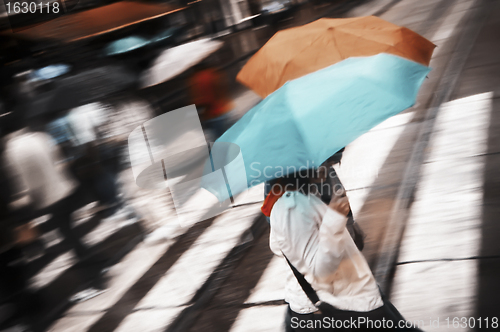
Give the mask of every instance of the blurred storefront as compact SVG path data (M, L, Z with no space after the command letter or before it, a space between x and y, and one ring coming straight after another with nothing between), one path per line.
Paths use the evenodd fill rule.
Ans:
M236 26L252 15L254 15L250 9L249 0L188 0L185 5L189 6L193 23L203 29L205 33L217 33L231 27Z

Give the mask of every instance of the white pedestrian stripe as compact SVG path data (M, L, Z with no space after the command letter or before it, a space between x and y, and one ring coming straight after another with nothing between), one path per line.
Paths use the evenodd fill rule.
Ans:
M435 129L430 144L430 150L421 171L421 177L400 250L399 262L425 261L397 266L392 295L393 302L409 321L424 320L426 331L439 331L438 327L429 326L429 318L440 319L441 330L445 326L447 317L470 317L474 315L477 281L477 260L459 260L478 255L481 243L481 221L484 167L487 145L489 121L492 108L492 93L485 93L449 102L443 105L439 111ZM451 262L433 261L441 259L459 259ZM455 329L459 331L468 331L468 329ZM448 303L454 303L452 308Z
M71 251L67 251L57 257L51 262L46 266L37 274L30 279L29 284L30 288L34 290L38 290L45 287L51 283L59 276L65 271L76 263L77 261L75 254Z
M70 316L66 316L56 321L53 326L48 329L48 332L54 332L77 331L85 331L103 315L100 313L93 313L95 314L80 315Z
M134 313L129 315L120 325L116 331L136 331L139 326L142 331L154 331L160 326L167 327L177 315L182 311L183 307L193 296L232 248L236 246L241 236L251 225L260 212L260 204L254 204L228 210L216 218L214 222L176 262L137 305ZM156 322L150 327L144 327L142 323L152 315L155 316ZM263 193L263 186L251 188L262 197ZM164 316L160 313L165 310Z
M117 232L121 229L127 226L127 216L122 214L124 212L120 210L112 216L108 218L101 220L100 224L93 230L84 236L82 240L87 246L91 247L105 241L112 235Z
M86 331L105 314L106 310L112 307L129 289L161 256L170 246L173 241L166 241L163 243L157 244L153 246L143 243L123 258L121 262L113 266L108 273L110 277L110 282L106 290L105 296L99 296L92 299L75 305L66 312L64 316L55 323L50 330L52 332L60 332L67 331L68 327L78 322L78 331Z
M373 185L378 176L380 170L392 149L409 122L414 117L413 113L400 114L388 119L357 139L346 148L345 152L340 165L335 166L336 171L347 192L349 200L354 216L357 217L366 199L370 189Z
M231 332L285 332L284 318L287 309L287 305L280 305L278 306L268 306L252 307L241 311L236 322L231 329Z
M172 321L181 313L185 306L179 306L177 307L171 307L167 308L163 307L157 308L150 308L134 312L127 316L120 326L113 331L120 332L135 332L139 331L143 332L159 332L165 330L165 325Z
M258 284L256 286L252 291L245 303L261 303L270 301L283 300L285 293L285 281L289 274L288 267L285 263L282 257L274 256L269 263L266 269L259 280Z
M29 280L30 288L37 290L42 288L52 283L55 279L77 263L78 260L74 252L70 250L59 255ZM108 222L101 222L96 228L86 235L82 239L87 246L92 247L107 240L112 235L119 231L122 227L123 219L115 219ZM57 236L55 241L56 245L61 240ZM54 243L50 243L48 247L52 247ZM85 222L87 222L91 219L86 219ZM54 234L51 232L47 234Z

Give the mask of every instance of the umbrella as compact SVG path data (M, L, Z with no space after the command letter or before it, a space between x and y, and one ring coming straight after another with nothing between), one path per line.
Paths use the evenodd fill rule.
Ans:
M97 101L107 96L132 86L135 82L135 77L124 68L120 66L112 65L92 69L54 81L51 91L39 94L32 103L27 107L29 108L27 116L32 117L39 115L60 112Z
M167 44L171 42L173 42L175 35L179 33L181 29L180 27L171 27L167 29L160 32L153 36L150 40L151 43L158 44L163 44L163 43Z
M220 142L232 143L240 147L243 162L238 166L225 167L226 176L233 195L240 193L250 186L285 175L293 171L320 166L327 158L384 120L406 109L414 104L419 89L430 69L418 63L396 56L382 53L371 57L354 57L289 82L262 101L248 112L216 141L215 145ZM222 190L220 184L208 182L208 177L203 183L203 187L213 193L221 201L227 199L228 194ZM219 153L217 164L222 165L230 164L231 158ZM242 167L246 173L246 181L242 181L240 174ZM205 169L206 174L212 172L208 163Z
M149 41L141 36L129 36L124 38L116 40L110 43L105 47L104 52L106 56L110 56L122 54L130 52L148 45Z
M30 79L37 80L46 80L53 79L68 73L71 69L71 66L66 64L53 64L55 65L50 65L33 71L31 76L30 74Z
M146 87L162 83L180 74L189 68L195 65L220 48L223 44L223 42L209 39L202 39L168 49L160 54L153 64L145 73L141 79L141 87Z
M395 25L373 16L366 17L335 19L320 19L304 26L287 29L277 33L250 59L238 74L236 79L264 98L286 82L323 68L353 56L369 56L381 53L388 53L400 56L428 66L435 45L416 33L406 28Z

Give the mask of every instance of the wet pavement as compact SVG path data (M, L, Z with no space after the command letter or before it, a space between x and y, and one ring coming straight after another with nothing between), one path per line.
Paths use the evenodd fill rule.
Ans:
M422 175L408 221L408 226L403 239L396 269L392 297L410 320L423 319L429 331L438 331L448 328L459 331L484 330L493 330L492 320L499 319L500 308L498 280L500 269L500 249L497 239L500 230L498 223L498 149L498 96L500 84L497 73L500 63L494 55L499 43L499 4L494 2L483 2L486 12L481 19L482 27L469 55L449 101L440 107L435 130L431 138L429 151L422 169Z

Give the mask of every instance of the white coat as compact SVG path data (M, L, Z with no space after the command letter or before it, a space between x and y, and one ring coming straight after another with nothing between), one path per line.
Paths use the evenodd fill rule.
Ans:
M373 310L383 305L383 301L373 275L364 257L357 248L346 228L346 217L331 209L318 198L312 195L306 196L300 192L288 191L273 205L270 216L271 231L270 238L270 247L275 254L280 256L285 255L298 271L302 273L315 290L321 301L326 302L339 309L364 312ZM285 301L289 303L291 309L298 313L305 314L318 310L307 297L290 269L286 286Z

